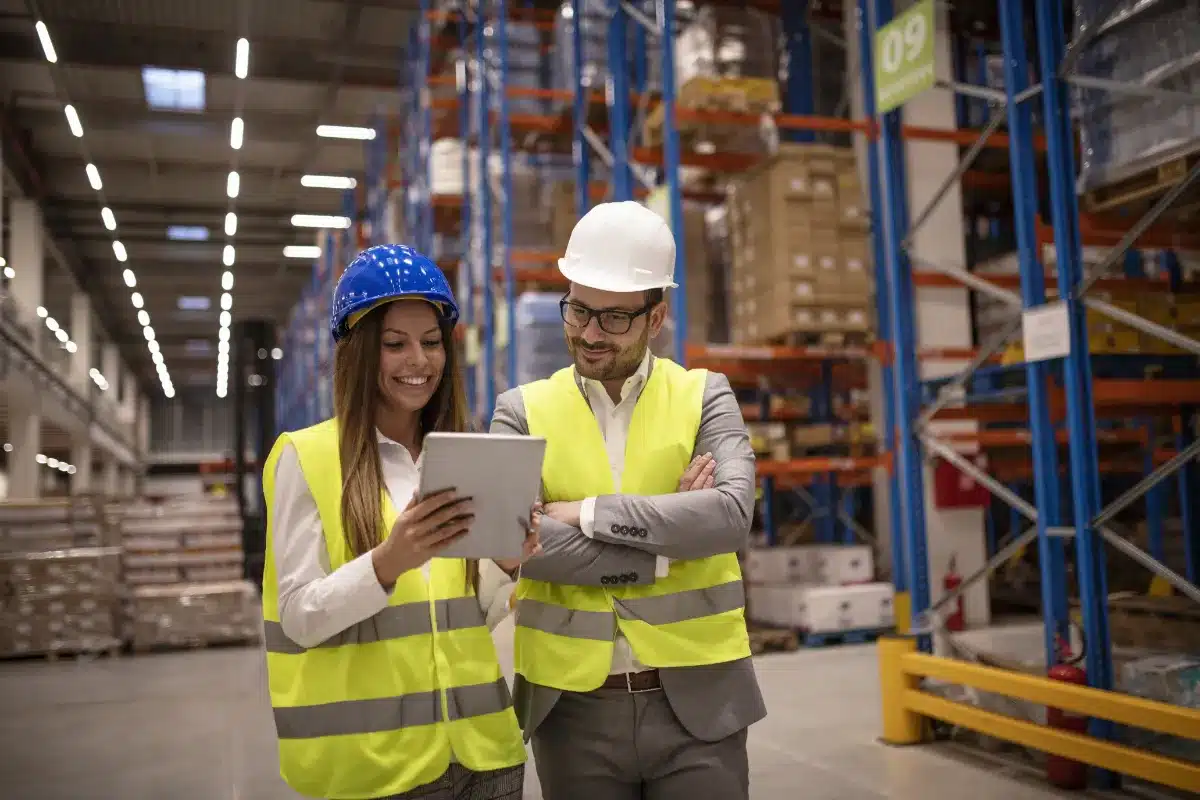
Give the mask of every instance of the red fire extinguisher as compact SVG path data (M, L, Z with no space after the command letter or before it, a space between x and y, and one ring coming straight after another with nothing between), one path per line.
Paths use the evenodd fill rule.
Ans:
M1049 753L1046 763L1047 780L1055 787L1071 790L1081 790L1087 788L1087 764ZM1068 643L1060 635L1057 640L1058 662L1049 669L1048 675L1050 679L1078 685L1087 685L1087 672L1079 665L1084 655L1083 650L1077 655L1072 654ZM1087 734L1088 717L1052 707L1047 707L1047 726L1053 728L1080 734Z
M951 632L959 632L965 630L965 612L964 599L961 594L954 602L954 610L948 617L946 621L946 629ZM962 576L956 572L956 556L952 554L949 560L948 566L943 578L943 590L947 593L954 591L962 584Z

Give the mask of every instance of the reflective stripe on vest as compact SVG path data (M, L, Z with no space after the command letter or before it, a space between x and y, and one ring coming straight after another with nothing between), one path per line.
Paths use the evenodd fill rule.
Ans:
M274 716L279 739L312 739L322 737L381 732L434 724L443 721L441 692L433 691L395 697L346 701L308 706L274 708ZM446 690L448 701L448 721L477 717L502 711L512 706L511 699L506 680L502 677L491 683L456 687Z
M315 647L320 648L338 647L353 644L363 644L433 633L428 602L422 601L390 606L373 616L356 624ZM486 626L486 619L474 595L456 598L436 600L434 604L438 630L447 630ZM276 653L299 654L315 648L304 648L287 637L280 623L267 620L264 624L264 639L266 651Z
M668 576L648 586L596 587L558 585L521 578L517 589L515 670L531 682L570 691L589 691L600 686L610 671L615 633L620 630L641 662L651 667L707 666L750 656L744 613L744 590L735 553L671 563ZM676 492L679 479L691 460L700 421L707 372L686 370L665 359L657 359L633 412L620 491L634 495L649 496ZM543 472L544 501L575 501L614 493L611 470L598 424L577 384L569 367L546 380L521 387L530 433L548 439Z
M438 779L449 766L451 755L473 772L501 769L525 762L525 750L507 684L501 673L483 611L466 578L466 563L460 559L432 559L427 578L417 569L400 576L385 609L310 649L288 639L280 622L271 519L276 465L285 445L291 442L318 512L331 571L354 559L341 525L341 474L336 425L332 420L304 430L282 435L266 461L263 478L268 519L263 588L264 631L270 693L279 741L280 771L285 781L302 795L329 798L369 798L399 795ZM381 531L389 530L397 514L385 491L382 497Z
M614 612L580 611L531 599L521 599L516 612L516 624L522 627L566 637L604 641L612 641L617 627L616 619L639 621L652 625L662 625L696 619L745 608L744 584L739 580L709 587L656 596L613 598Z

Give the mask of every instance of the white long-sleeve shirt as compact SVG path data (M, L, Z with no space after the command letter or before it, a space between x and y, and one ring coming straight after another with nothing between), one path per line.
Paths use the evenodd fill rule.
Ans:
M303 647L313 647L385 609L389 596L377 579L370 553L358 557L335 570L331 570L317 508L303 475L295 449L289 443L282 452L276 466L272 516L272 542L278 585L280 623L287 637ZM386 490L397 510L406 507L419 485L419 466L405 447L378 433L381 466ZM512 582L508 575L491 561L480 561L479 602L491 630L507 615ZM428 580L430 563L426 563L422 571Z
M635 406L649 376L650 354L648 350L637 371L623 383L619 402L615 403L600 382L588 378L582 381L592 410L605 443L607 456L611 469L614 491L619 491L624 469L627 440ZM625 637L617 632L610 674L621 674L649 669L638 661ZM588 497L580 505L580 527L583 533L590 538L594 536L595 497ZM656 558L656 577L666 577L669 569L669 561L661 556Z

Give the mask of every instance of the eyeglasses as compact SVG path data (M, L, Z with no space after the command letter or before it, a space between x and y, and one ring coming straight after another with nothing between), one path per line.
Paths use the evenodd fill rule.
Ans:
M636 319L652 310L654 304L649 304L636 311L617 309L602 309L596 310L564 298L559 302L561 317L565 323L576 328L586 328L594 317L602 330L611 335L621 335L628 333Z

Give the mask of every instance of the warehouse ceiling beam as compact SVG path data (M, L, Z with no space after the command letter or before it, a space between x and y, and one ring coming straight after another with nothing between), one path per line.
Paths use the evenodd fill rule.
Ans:
M170 64L173 68L204 71L213 80L235 80L230 72L232 48L227 31L202 32L191 28L89 20L49 19L47 23L53 32L55 46L61 59L72 68L97 68L140 72L146 64ZM254 67L251 78L256 82L282 82L296 84L328 84L330 64L317 57L314 51L336 56L340 54L329 42L270 38L254 38ZM0 52L5 60L45 64L45 57L30 22L29 33L0 32ZM342 85L349 89L392 90L396 85L394 68L343 65ZM394 64L395 50L389 46L362 45L356 50L359 58Z
M203 114L151 110L142 101L111 99L98 99L75 104L80 117L86 120L89 130L104 133L135 135L169 132L217 139L227 142L229 137L229 119L238 113L232 108L209 106ZM247 142L266 144L283 144L295 142L297 130L309 127L311 114L258 110L242 111ZM21 93L14 97L13 115L24 125L38 129L58 125L62 118L61 102L51 96L40 93Z
M87 297L95 314L101 322L99 327L109 339L117 340L125 331L112 329L117 323L114 307L107 297L97 289L94 269L84 263L73 243L68 237L65 245L48 235L46 246L61 265L69 271L78 287ZM64 106L69 105L71 101L64 88L60 65L56 63L46 64L54 91ZM121 347L121 354L125 362L130 368L139 363L145 365L138 348ZM41 189L42 194L36 198L40 207L48 193L48 180L46 172L36 175L35 185ZM37 0L26 0L25 5L30 15L36 19L41 19L42 15ZM91 161L87 140L81 137L77 141L77 146L84 156L85 161ZM18 157L32 168L33 161L29 153L18 144ZM7 59L11 53L0 40L0 53ZM41 50L36 36L30 35L24 38ZM102 190L98 193L100 202L97 209L104 204L104 195ZM45 64L43 53L39 61Z

